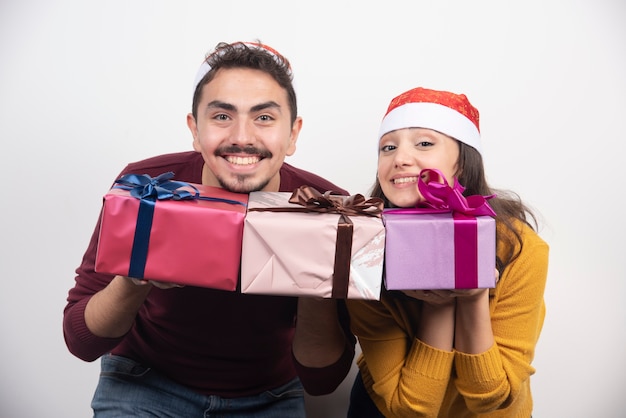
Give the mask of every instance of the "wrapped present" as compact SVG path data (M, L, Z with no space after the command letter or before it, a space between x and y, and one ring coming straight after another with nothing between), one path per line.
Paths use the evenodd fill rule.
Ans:
M386 230L385 271L385 287L389 290L411 290L491 288L495 287L495 260L496 256L495 213L486 201L493 196L462 196L464 189L455 179L452 188L438 170L422 170L418 184L419 190L426 201L421 208L384 209L383 220Z
M237 285L240 264L242 235L248 195L229 192L224 189L171 180L174 174L169 172L154 178L147 175L129 174L121 177L104 198L95 268L99 272L145 279L234 291Z
M383 203L381 199L365 199L362 195L346 196L333 195L329 192L322 194L310 187L304 186L293 192L251 192L244 227L242 250L241 293L295 296L312 296L326 298L379 299L382 284L385 232L381 217Z

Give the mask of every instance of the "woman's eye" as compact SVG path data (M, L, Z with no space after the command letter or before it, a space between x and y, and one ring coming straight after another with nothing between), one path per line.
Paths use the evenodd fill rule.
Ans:
M433 142L425 141L421 141L417 143L416 146L421 147L426 147L434 145L431 143Z
M393 145L385 145L381 147L381 151L384 152L386 152L394 150L396 147Z

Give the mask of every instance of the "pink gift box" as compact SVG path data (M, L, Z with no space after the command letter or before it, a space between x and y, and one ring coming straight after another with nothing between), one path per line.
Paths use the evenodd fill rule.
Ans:
M386 233L385 274L385 287L389 290L395 290L475 288L495 288L495 219L490 216L466 216L450 212L428 213L428 210L413 209L393 210L384 210L383 217Z
M300 211L304 207L289 202L291 192L251 192L244 227L242 250L241 293L332 298L367 299L379 300L382 284L385 232L380 216L347 215L352 223L350 256L345 254L345 271L349 271L348 283L342 282L335 283L334 276L339 223L341 215L337 213L321 213ZM293 212L283 211L279 212L263 211L267 208L295 208Z
M138 239L141 226L148 216L144 212L140 213L140 199L132 196L128 190L114 187L104 196L104 200L95 269L99 272L195 286L234 291L237 284L241 253L241 239L248 195L234 193L218 188L189 183L184 183L196 188L200 198L185 200L155 200L152 207L152 220L148 232L147 242ZM143 273L136 274L138 264Z

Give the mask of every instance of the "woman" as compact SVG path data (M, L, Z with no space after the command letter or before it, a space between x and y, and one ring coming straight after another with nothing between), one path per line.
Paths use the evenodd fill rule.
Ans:
M359 371L352 390L349 417L359 418L378 417L530 417L533 409L530 381L534 369L531 365L545 315L544 294L548 264L548 245L536 234L536 218L515 193L494 190L487 184L480 148L479 114L465 95L415 87L392 100L380 126L377 179L370 195L383 198L387 207L414 207L424 201L416 185L423 169L439 170L450 184L456 178L465 188L464 195L497 195L488 201L496 215L496 287L491 289L383 291L380 301L348 300L352 329L358 339L363 353L358 360Z

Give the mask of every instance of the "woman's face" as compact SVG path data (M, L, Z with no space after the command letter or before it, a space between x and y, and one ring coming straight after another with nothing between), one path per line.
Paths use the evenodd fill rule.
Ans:
M459 143L453 138L433 130L420 128L406 128L390 132L384 135L379 142L378 173L378 179L384 194L391 203L398 207L412 207L423 200L417 186L417 182L421 169L439 169L443 174L451 186L456 172L460 149Z

